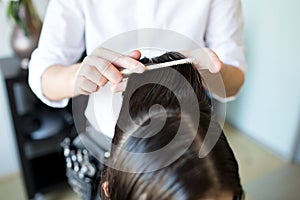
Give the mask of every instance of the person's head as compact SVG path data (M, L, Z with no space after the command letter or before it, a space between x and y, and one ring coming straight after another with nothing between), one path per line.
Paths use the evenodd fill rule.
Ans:
M222 131L218 124L211 119L211 103L204 91L199 73L193 67L191 63L179 66L150 71L137 75L132 75L129 79L124 96L122 108L118 119L110 157L102 174L100 185L102 199L133 200L192 200L240 199L243 194L238 171L238 165L231 149L223 133L209 154L203 158L199 157L200 150L205 144L204 140L208 129L209 124L217 131ZM171 52L152 59L141 59L145 63L158 63L185 58L180 53ZM192 114L194 107L200 108L200 119L194 120L195 115ZM188 81L179 81L183 77ZM168 146L162 153L158 150L163 149ZM148 83L140 87L140 83ZM175 69L178 73L173 73Z

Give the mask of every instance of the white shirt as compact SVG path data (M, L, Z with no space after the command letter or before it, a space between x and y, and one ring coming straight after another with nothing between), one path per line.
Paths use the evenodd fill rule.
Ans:
M29 67L29 84L36 95L45 103L50 106L57 107L65 107L69 99L58 101L51 101L44 96L41 87L41 76L45 69L54 64L71 65L78 61L84 51L89 55L94 49L100 45L122 53L129 51L135 48L147 48L150 46L162 51L190 49L191 50L196 47L207 47L216 52L219 57L224 63L235 66L245 72L246 66L244 53L243 36L243 20L240 0L189 0L185 1L179 0L106 0L50 0L44 22L38 48L33 52ZM100 94L96 94L93 99L97 98L100 102L97 113L104 113L103 116L107 115L107 104L114 95L105 86ZM106 134L112 136L112 128L115 124L111 123L107 129ZM158 55L159 50L155 54L144 51L144 55ZM101 105L101 98L108 97L103 103ZM189 41L180 43L181 38Z

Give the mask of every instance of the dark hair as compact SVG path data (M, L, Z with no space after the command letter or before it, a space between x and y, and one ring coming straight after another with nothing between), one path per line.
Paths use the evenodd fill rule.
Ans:
M183 65L148 71L142 74L133 74L129 78L115 132L112 144L111 154L106 166L102 173L101 184L108 181L109 198L104 195L103 188L101 193L102 199L133 200L141 199L154 200L160 199L181 200L212 198L218 198L221 192L227 191L233 193L235 199L241 199L243 193L238 172L238 165L233 153L218 123L212 119L210 100L204 91L200 75L191 63ZM208 155L203 158L199 158L199 153L210 125L214 130L222 132L217 142ZM184 58L184 56L176 52L171 52L151 59L145 58L140 61L146 64L160 63ZM171 147L163 154L154 154L150 157L144 156L137 157L133 154L155 152L172 143ZM200 119L194 120L194 106L200 109ZM186 80L181 82L182 76ZM183 133L178 135L179 129Z

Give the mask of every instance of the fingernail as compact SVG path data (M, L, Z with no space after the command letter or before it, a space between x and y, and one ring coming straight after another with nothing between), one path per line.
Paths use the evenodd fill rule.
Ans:
M214 63L213 61L213 72L216 73L220 71L220 62L219 61L215 61Z

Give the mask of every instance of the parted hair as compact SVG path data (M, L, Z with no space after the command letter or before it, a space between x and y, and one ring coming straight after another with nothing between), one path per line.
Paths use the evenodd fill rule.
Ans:
M237 200L242 198L243 192L240 180L237 161L219 124L213 119L211 101L204 88L200 74L191 63L148 71L142 74L133 74L129 77L126 90L123 94L123 103L116 126L109 159L101 175L100 187L104 182L108 183L108 197L101 187L101 198L105 200L109 199L116 200L183 200L220 199L222 192L229 192L233 194L233 199ZM209 154L204 157L199 157L199 151L205 145L204 140L210 126L216 131L220 131L220 136ZM175 52L168 52L158 57L141 59L141 62L147 65L186 58L182 54ZM138 153L154 153L168 145L173 144L164 154L155 154L151 157L143 156L137 157L125 152ZM199 120L193 120L195 108L199 109ZM182 134L178 134L180 128Z

